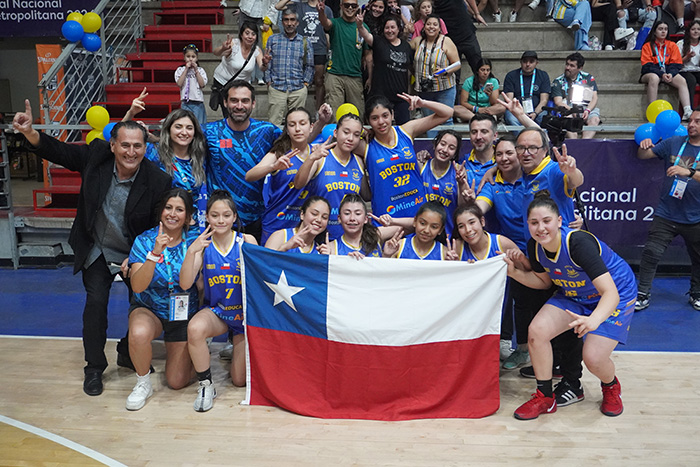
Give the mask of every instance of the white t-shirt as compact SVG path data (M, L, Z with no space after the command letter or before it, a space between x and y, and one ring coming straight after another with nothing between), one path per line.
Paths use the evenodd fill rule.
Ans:
M683 67L680 71L700 72L700 43L695 46L690 45L690 50L696 54L689 60L691 61L684 63ZM684 42L681 38L681 40L677 42L678 47L682 57L683 53L683 48Z
M224 84L229 81L244 64L247 57L242 55L239 39L234 39L232 45L232 53L228 56L222 56L221 62L216 68L214 72L214 79L220 83ZM253 72L256 64L256 59L258 55L262 53L258 46L256 47L252 57L238 76L237 79L242 79L249 82L251 81Z

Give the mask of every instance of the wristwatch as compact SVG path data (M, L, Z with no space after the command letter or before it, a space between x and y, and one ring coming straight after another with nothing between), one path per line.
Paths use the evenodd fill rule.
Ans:
M688 168L688 169L690 173L688 177L691 178L693 178L696 172L696 169L692 168Z

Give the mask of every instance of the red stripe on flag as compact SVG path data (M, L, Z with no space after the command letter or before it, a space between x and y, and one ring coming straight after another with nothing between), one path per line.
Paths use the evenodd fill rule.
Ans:
M494 414L500 406L498 335L487 335L477 339L395 347L348 344L286 332L246 326L250 355L250 405L277 406L302 415L324 418L339 418L385 420L401 420L431 418L478 418Z

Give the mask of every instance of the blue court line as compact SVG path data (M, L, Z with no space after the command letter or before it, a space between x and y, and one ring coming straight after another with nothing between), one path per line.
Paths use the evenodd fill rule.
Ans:
M0 269L0 334L9 335L81 337L82 333L82 312L84 304L84 290L80 274L73 276L71 267L63 267L55 269ZM668 277L655 279L649 309L634 314L627 345L619 346L618 350L639 351L665 351L700 352L700 313L689 306L687 293L689 286L689 277ZM126 286L118 281L112 287L109 309L108 338L122 338L126 332L128 304Z

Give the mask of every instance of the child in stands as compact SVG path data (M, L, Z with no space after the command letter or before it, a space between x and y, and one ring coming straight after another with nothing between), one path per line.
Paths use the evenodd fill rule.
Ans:
M181 104L181 108L192 111L196 117L200 125L204 126L207 122L206 110L204 104L204 98L202 90L206 85L208 80L207 75L204 69L198 66L197 62L198 58L198 48L193 44L188 44L183 50L185 65L178 67L174 74L175 80L180 88Z

